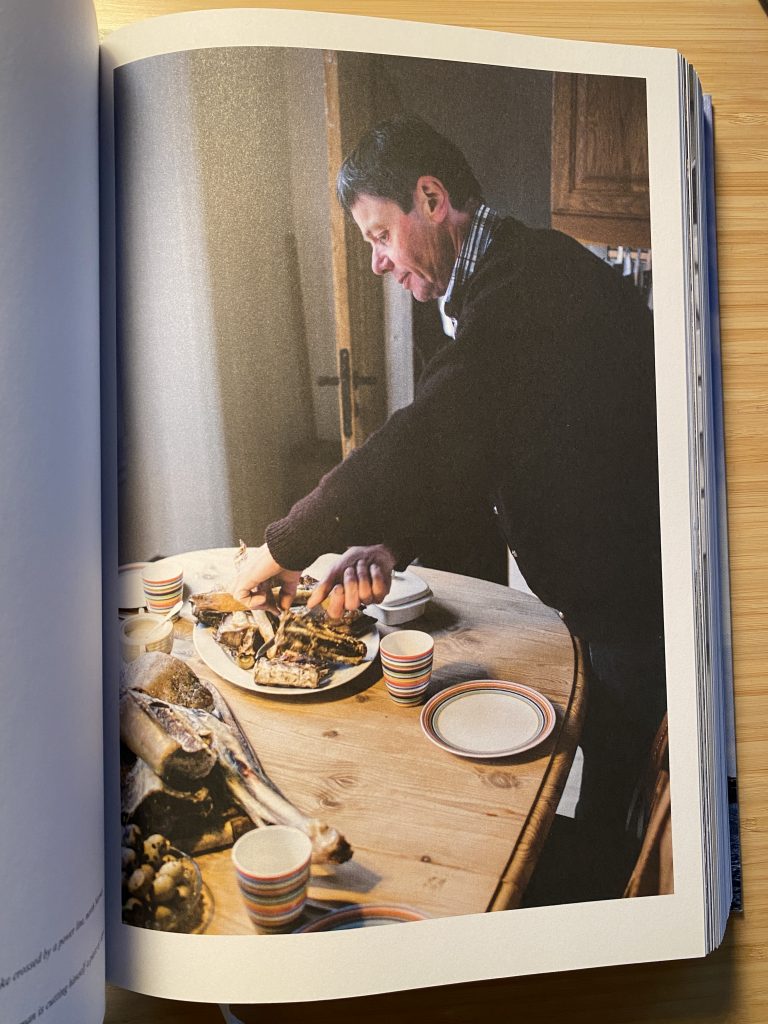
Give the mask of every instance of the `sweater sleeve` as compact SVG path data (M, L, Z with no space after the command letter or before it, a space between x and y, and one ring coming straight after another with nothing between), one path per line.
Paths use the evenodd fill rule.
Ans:
M342 551L351 545L387 544L397 555L401 564L419 555L419 546L437 517L461 517L462 508L477 503L478 495L489 492L492 469L495 393L499 370L490 332L466 331L433 360L412 404L393 414L385 424L320 481L315 489L295 504L286 517L269 525L265 534L271 555L285 568L300 569L326 550Z

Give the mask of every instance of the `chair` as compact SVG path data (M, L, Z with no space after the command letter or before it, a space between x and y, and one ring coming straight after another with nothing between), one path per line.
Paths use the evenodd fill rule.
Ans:
M640 816L639 820L644 831L640 852L624 892L625 897L668 894L673 892L673 871L670 784L668 746L668 721L666 713L654 740L646 770L637 789L634 805Z

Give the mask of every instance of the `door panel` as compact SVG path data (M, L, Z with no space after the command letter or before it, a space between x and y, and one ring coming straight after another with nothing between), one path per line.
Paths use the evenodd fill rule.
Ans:
M645 80L559 73L554 75L552 166L552 226L584 242L595 243L615 242L634 247L650 247L647 130Z

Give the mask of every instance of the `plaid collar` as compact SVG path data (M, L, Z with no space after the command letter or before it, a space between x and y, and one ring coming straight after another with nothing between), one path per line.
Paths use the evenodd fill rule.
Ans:
M440 301L440 306L444 321L446 317L454 322L454 331L449 333L455 334L455 312L461 290L471 277L475 271L478 260L484 255L492 239L497 226L501 223L501 217L490 207L481 203L473 216L468 232L453 268L446 292Z

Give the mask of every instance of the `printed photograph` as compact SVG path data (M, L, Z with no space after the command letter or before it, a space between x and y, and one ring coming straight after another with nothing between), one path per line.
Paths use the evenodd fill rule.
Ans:
M119 488L119 603L123 922L150 929L223 935L331 931L526 908L674 892L667 730L645 80L336 51L241 47L164 54L115 71Z

